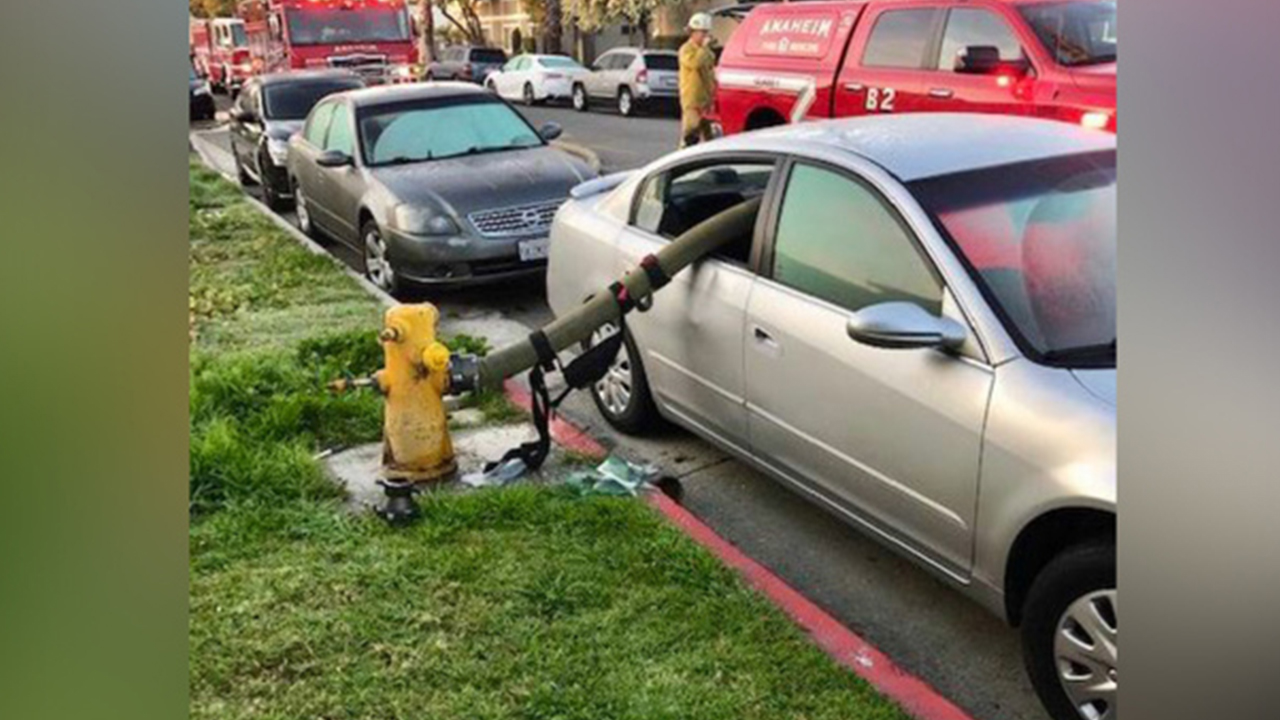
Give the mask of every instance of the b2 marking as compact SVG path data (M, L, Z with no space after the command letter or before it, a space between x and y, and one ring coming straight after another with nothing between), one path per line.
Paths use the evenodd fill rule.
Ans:
M896 98L896 89L889 87L882 88L868 87L866 91L864 108L867 112L893 112Z

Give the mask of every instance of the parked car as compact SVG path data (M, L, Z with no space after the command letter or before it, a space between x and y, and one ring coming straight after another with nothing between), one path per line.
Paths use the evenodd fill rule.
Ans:
M502 49L474 46L456 46L442 50L438 59L428 65L423 78L428 81L439 80L462 80L483 84L490 73L501 68L508 60L506 53Z
M291 138L289 158L299 224L309 235L322 232L362 252L365 273L377 286L394 293L409 285L493 282L545 272L550 222L572 187L594 176L584 162L547 144L562 132L553 122L536 130L505 101L469 83L437 82L356 90L325 99L312 111L302 132Z
M623 178L578 190L555 218L547 292L553 312L562 316L672 238L725 209L758 200L756 228L674 278L645 313L628 317L623 351L592 392L602 417L623 432L640 432L662 417L682 425L898 550L1021 629L1029 675L1056 720L1115 718L1116 678L1116 137L1058 122L990 115L948 113L848 119L783 127L719 139L669 156ZM595 342L618 330L606 327Z
M604 53L593 63L590 73L574 84L572 97L574 109L585 112L593 100L606 100L615 105L620 115L629 116L642 106L660 102L677 103L679 95L678 73L679 67L678 54L672 51L617 48Z
M492 72L486 80L485 85L490 91L509 100L519 100L528 106L553 100L570 100L574 83L580 80L590 72L575 60L566 56L523 54L510 60L500 70Z
M214 119L216 113L216 109L210 84L207 79L199 75L194 64L192 62L189 66L189 119L193 121L200 120L206 121Z
M290 137L300 130L311 109L323 98L335 93L364 87L365 81L357 74L344 70L315 70L263 75L249 80L234 105L231 113L230 142L240 182L245 186L261 184L264 201L274 210L283 209L292 198L287 159Z
M1116 131L1116 2L1110 0L887 0L771 3L752 8L728 41L718 66L717 113L725 135L804 119L892 113L955 111L993 113L1051 118L1098 129Z

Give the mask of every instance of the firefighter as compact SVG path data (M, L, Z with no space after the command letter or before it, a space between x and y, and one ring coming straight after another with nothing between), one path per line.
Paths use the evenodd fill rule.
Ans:
M688 24L689 38L679 51L679 91L682 114L681 133L681 148L712 139L711 122L706 118L713 106L716 88L715 66L716 60L709 46L711 35L712 19L709 14L700 12L692 16Z

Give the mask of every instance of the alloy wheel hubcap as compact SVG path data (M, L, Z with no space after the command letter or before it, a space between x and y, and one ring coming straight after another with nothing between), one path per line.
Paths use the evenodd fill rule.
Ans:
M386 257L386 245L378 232L369 232L365 238L365 256L366 272L370 280L376 285L384 290L389 287L392 275L392 268Z
M1079 598L1066 609L1056 626L1054 645L1054 658L1060 682L1070 702L1084 720L1114 720L1116 716L1117 670L1117 592L1113 588L1090 593Z
M620 111L625 115L629 115L631 110L631 99L630 94L625 92L620 95L619 102Z
M633 391L633 379L631 363L628 350L624 344L610 366L605 376L596 383L594 389L597 396L609 412L615 416L623 414L629 407ZM618 328L608 323L593 334L591 342L594 347L618 332Z
M581 109L585 104L585 99L582 90L578 87L574 92L574 104L576 109Z

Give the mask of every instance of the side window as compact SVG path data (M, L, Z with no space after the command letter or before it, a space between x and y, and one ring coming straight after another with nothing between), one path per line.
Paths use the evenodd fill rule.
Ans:
M912 234L897 214L871 188L844 175L811 165L796 165L791 175L781 209L775 240L773 276L778 282L852 311L883 302L909 301L938 316L942 310L942 287L925 258L917 250Z
M355 153L355 141L351 108L345 104L336 103L329 132L324 147L326 151L340 151L352 157Z
M763 195L775 168L772 161L730 162L677 169L656 175L646 180L640 190L633 224L646 231L668 238L674 238L720 212ZM745 265L749 262L753 233L749 233L728 242L718 254L721 258Z
M954 69L957 57L969 46L982 46L997 47L1001 61L1016 61L1023 58L1022 45L1003 19L988 11L970 8L958 8L950 11L938 61L938 70L950 71Z
M862 60L863 67L878 67L918 69L924 66L926 52L931 40L933 25L937 10L925 8L884 12L877 19L867 43Z
M599 70L608 70L611 68L611 64L615 56L614 54L608 53L598 58L594 64L592 69Z
M325 103L316 108L312 113L304 132L304 137L309 143L318 148L323 148L325 144L325 137L328 130L336 103Z

